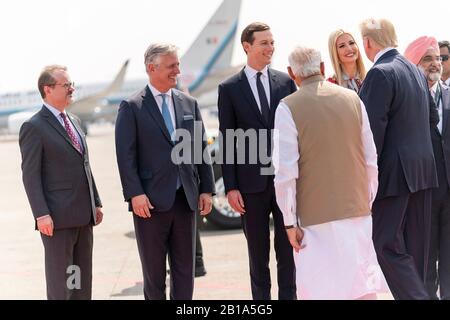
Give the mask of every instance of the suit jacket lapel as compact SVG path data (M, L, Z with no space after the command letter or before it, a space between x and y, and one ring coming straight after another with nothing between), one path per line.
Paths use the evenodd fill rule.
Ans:
M145 96L143 96L143 106L150 114L156 123L157 123L166 139L168 140L168 142L172 144L172 140L171 139L163 118L156 101L152 93L148 87L147 85L146 87Z
M443 120L442 127L442 134L443 136L446 131L447 127L447 123L449 119L450 105L450 92L448 88L443 88L441 85L442 103Z
M255 98L251 89L249 82L245 73L244 69L242 69L239 79L239 86L241 89L244 95L248 101L251 108L254 112L256 115L258 119L264 126L269 126L265 122L260 111Z
M279 91L280 85L277 78L276 74L271 73L269 68L268 72L270 81L269 80L270 86L270 115L271 115L270 119L271 123L275 115L275 113L277 106L276 101L278 100L277 98L279 94Z
M183 102L183 98L178 91L172 90L172 98L174 107L176 122L176 127L175 129L181 128L183 124L183 120L184 114L182 100Z
M41 110L41 113L51 126L69 143L75 151L79 154L78 150L74 147L71 140L66 131L61 124L50 111L44 105Z

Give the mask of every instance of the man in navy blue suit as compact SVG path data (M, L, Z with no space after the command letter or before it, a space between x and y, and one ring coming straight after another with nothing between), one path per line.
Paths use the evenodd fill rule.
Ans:
M252 295L254 300L270 300L271 283L269 266L270 236L270 212L274 219L275 245L278 275L279 299L292 300L296 297L295 280L295 269L292 248L287 238L282 214L276 202L273 175L270 169L271 143L271 131L274 127L274 115L280 100L296 91L295 83L284 73L269 68L274 50L274 41L269 26L263 23L252 23L243 30L241 37L241 43L247 55L247 64L244 69L219 85L219 95L218 102L220 129L223 139L222 148L225 162L222 167L224 184L228 200L232 208L241 214L243 227L248 246ZM228 135L239 131L248 133L248 136L236 134L236 136ZM255 137L254 141L248 141Z
M133 212L134 223L144 279L144 299L160 300L166 298L166 258L169 257L171 283L170 298L177 300L192 300L194 277L195 224L195 212L198 208L202 216L210 213L212 206L212 195L214 191L214 179L210 160L206 151L207 143L203 138L205 130L197 103L193 98L175 89L180 71L176 46L156 43L149 46L145 54L145 66L150 81L142 90L121 103L117 119L115 132L117 160L125 199L129 204L129 210ZM191 146L181 149L183 162L179 161L177 152L180 142ZM181 132L188 133L182 140L175 137ZM199 150L201 155L193 154Z
M438 186L433 151L430 134L430 123L435 125L438 121L438 115L434 104L431 99L427 82L423 73L396 50L397 39L394 27L390 22L384 19L377 20L369 19L360 24L366 55L374 64L366 77L360 92L360 96L366 107L378 153L379 185L377 196L372 208L373 216L373 238L380 265L395 299L430 299L424 283L427 270L428 248L431 218L431 189Z

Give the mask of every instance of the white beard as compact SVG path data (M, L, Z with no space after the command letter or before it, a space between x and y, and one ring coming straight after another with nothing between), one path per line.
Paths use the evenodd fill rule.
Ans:
M428 75L428 79L431 81L435 82L440 80L442 73L443 72L435 72L433 73L429 73Z

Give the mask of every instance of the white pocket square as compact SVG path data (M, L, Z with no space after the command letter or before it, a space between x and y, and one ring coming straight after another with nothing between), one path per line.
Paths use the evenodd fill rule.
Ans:
M183 118L183 120L192 120L193 119L193 115L184 115Z

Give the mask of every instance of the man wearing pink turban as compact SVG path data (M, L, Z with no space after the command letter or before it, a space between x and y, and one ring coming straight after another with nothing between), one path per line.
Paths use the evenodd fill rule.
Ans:
M431 127L431 136L436 164L439 187L432 190L431 228L428 267L426 279L426 286L431 298L438 299L437 290L439 285L440 299L450 299L450 116L450 90L441 80L442 72L441 57L438 43L435 38L423 36L411 43L405 51L405 56L422 70L427 78L429 89L438 110L439 118L439 125ZM435 264L439 261L438 266Z
M438 53L439 57L439 48L437 40L433 37L422 36L410 43L405 51L404 56L411 62L416 65L419 65L419 63L429 49L435 49Z

